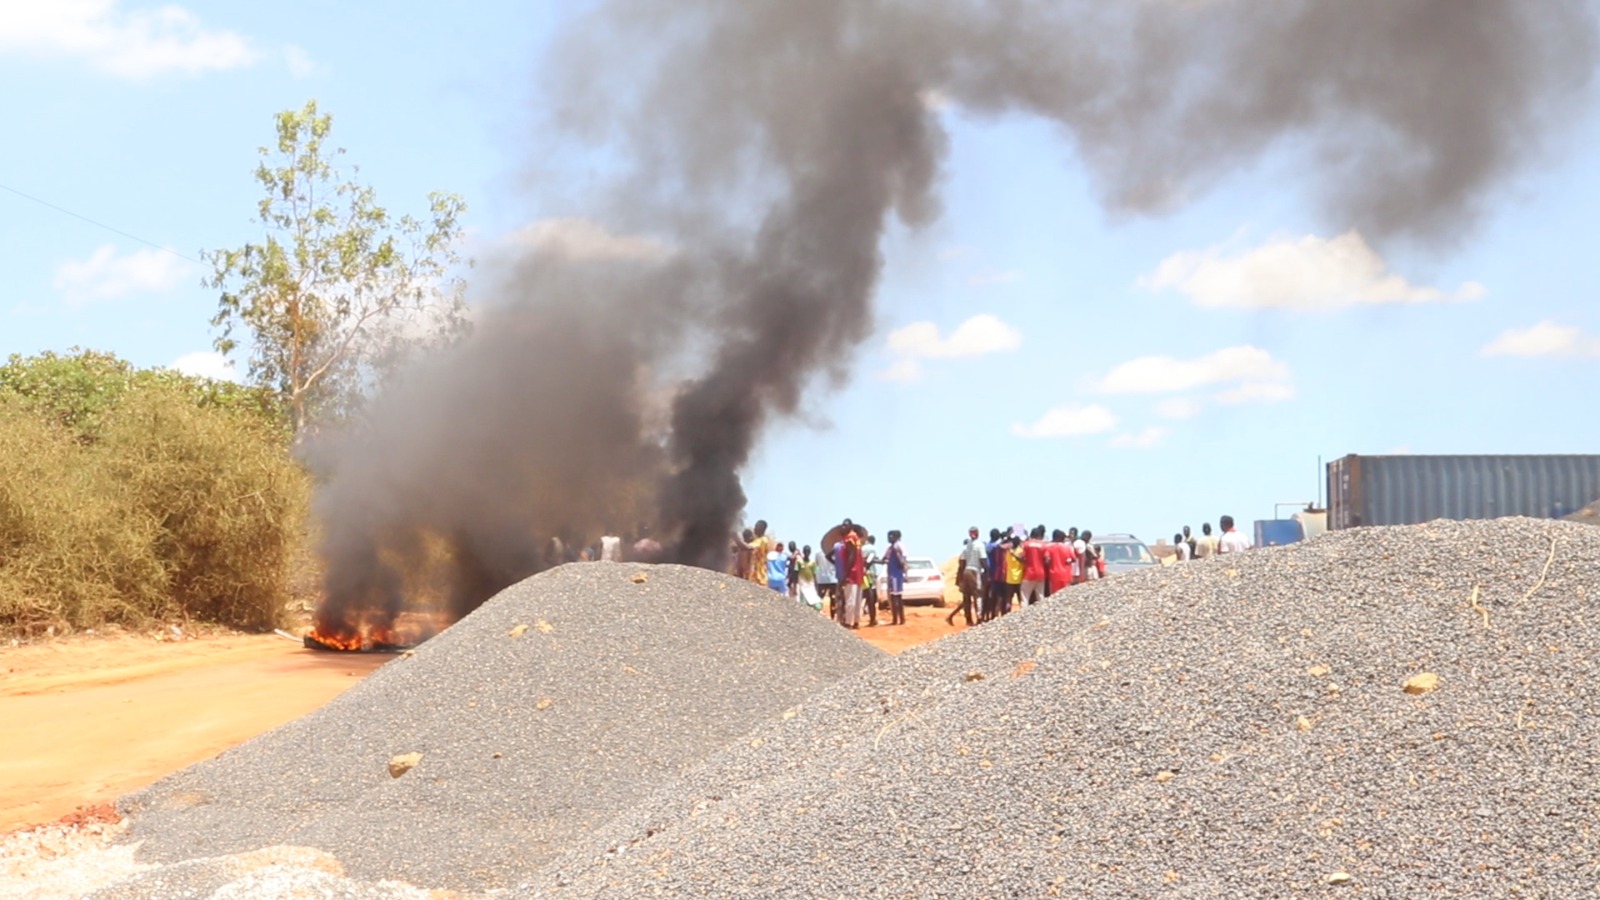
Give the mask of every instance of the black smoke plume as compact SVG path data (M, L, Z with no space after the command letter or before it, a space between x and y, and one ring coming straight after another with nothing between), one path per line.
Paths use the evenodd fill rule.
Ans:
M1358 227L1370 237L1442 245L1471 229L1510 177L1542 159L1559 127L1582 109L1597 58L1594 8L1580 0L995 0L601 0L570 21L540 73L546 126L601 174L569 201L612 232L548 242L497 277L496 298L467 344L434 360L376 406L367 430L351 439L320 502L327 551L329 609L396 604L424 580L462 612L506 584L552 562L550 537L571 543L648 523L676 560L720 566L745 501L739 475L768 423L800 411L804 389L847 379L852 351L869 333L884 230L895 219L915 229L937 218L946 104L978 116L1029 115L1055 122L1111 215L1162 213L1279 152L1294 160L1299 183L1338 228Z

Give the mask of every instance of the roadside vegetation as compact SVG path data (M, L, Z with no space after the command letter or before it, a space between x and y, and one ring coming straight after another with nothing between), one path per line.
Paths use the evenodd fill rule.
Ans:
M214 268L204 285L218 291L216 350L242 358L246 384L192 377L167 369L140 369L111 354L87 350L12 357L0 369L0 635L23 637L112 626L143 628L159 623L210 623L254 631L279 625L292 602L309 610L319 589L320 567L308 536L311 478L294 457L293 448L319 431L357 419L366 399L415 355L458 339L467 331L461 272L472 264L458 256L465 202L453 194L431 192L423 215L391 214L328 141L333 119L312 103L274 116L274 137L253 174L264 195L256 210L260 237L238 247L202 252Z
M290 455L288 421L271 391L186 376L168 370L141 370L107 353L81 351L68 355L13 356L0 370L0 629L22 635L119 625L136 628L158 621L199 621L257 630L275 626L287 603L288 562L303 550L309 480Z

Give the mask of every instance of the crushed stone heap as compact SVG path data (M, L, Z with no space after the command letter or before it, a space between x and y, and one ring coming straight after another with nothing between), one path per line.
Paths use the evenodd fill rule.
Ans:
M509 587L446 631L391 662L320 710L130 795L121 803L142 861L170 864L282 845L316 848L334 856L350 877L364 881L396 880L420 887L471 890L510 885L720 747L828 685L885 657L789 597L725 575L684 567L596 563L563 566ZM193 891L207 894L229 867L192 865L142 877L154 894L167 895L173 875L188 871L211 873ZM105 896L141 896L138 879Z
M1600 499L1566 517L1567 521L1596 525L1600 525Z
M1387 896L1591 896L1600 876L1600 531L1564 522L1512 519L1337 532L1300 544L1114 577L960 635L896 657L755 731L542 871L517 896L1086 897Z

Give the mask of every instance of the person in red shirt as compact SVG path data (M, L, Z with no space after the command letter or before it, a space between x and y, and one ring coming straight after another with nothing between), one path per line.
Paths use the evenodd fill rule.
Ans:
M853 528L849 528L850 522L847 518L845 522L847 530L839 545L838 560L838 575L840 588L844 599L844 624L851 629L859 628L859 621L862 608L862 593L865 574L865 561L861 537Z
M1045 582L1047 570L1046 557L1045 526L1039 525L1030 531L1029 538L1022 543L1023 563L1023 578L1020 590L1021 598L1029 605L1035 604L1046 595Z
M1052 534L1052 541L1046 548L1047 578L1047 596L1053 596L1072 584L1075 555L1066 532L1056 528Z

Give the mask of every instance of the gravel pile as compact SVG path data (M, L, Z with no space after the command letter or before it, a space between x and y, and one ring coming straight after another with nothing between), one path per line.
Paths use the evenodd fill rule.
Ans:
M315 848L335 856L350 877L367 881L393 879L426 888L477 890L514 884L686 768L830 683L885 657L788 597L724 575L683 567L597 563L560 567L510 587L451 628L382 668L321 710L168 778L122 801L142 863L197 860L282 844ZM186 896L169 888L147 891L131 885L108 896ZM390 765L411 754L414 767L393 778ZM148 885L175 873L158 871L141 876ZM206 886L221 872L215 865L206 869Z
M790 717L774 719L544 869L518 896L1115 897L1329 896L1396 897L1594 896L1600 875L1600 531L1570 523L1514 519L1338 532L1301 544L1121 576L1073 590L1069 596L902 655L820 694Z
M1567 521L1577 522L1588 524L1600 525L1600 499L1580 510L1566 517Z

